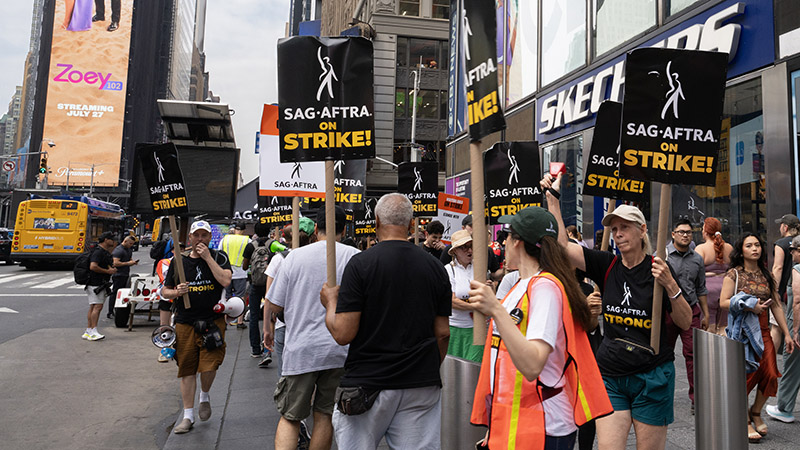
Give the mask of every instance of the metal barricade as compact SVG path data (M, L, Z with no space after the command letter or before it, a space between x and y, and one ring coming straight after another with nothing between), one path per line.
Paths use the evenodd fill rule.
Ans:
M478 380L481 364L448 355L443 362L441 369L441 376L443 385L442 394L441 438L442 450L460 450L474 448L475 443L485 436L486 428L470 425L470 417L475 389Z
M695 440L697 449L712 450L736 450L748 448L747 429L747 408L746 379L743 344L730 339L695 328L693 332L695 405Z

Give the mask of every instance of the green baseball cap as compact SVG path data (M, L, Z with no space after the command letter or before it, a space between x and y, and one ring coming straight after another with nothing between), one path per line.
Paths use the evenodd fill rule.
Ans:
M507 215L501 216L498 220L499 223L510 225L514 231L521 237L523 241L533 244L538 243L542 237L547 236L558 237L558 227L556 219L550 212L543 208L536 206L530 206L512 215Z
M307 217L301 217L299 220L299 230L306 233L309 236L313 234L315 229L315 222Z

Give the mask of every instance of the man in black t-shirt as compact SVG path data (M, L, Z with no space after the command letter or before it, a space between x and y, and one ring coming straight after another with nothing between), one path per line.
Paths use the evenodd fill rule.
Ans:
M223 340L226 326L223 314L214 313L213 308L222 297L225 287L231 283L232 275L231 265L225 252L208 249L211 238L211 228L207 221L196 221L190 226L189 243L192 248L190 254L182 259L187 282L177 284L176 263L171 262L161 292L162 297L174 300L176 312L175 323L176 339L175 346L184 412L184 419L173 429L176 434L187 433L194 425L194 399L197 381L196 373L200 373L201 389L199 401L198 415L201 421L209 420L211 413L209 392L218 368L225 356L225 345L212 349L196 345L203 335L195 329L195 324L200 321L213 322ZM189 293L190 309L186 309L181 295Z
M109 299L107 314L107 318L113 318L116 295L119 290L127 286L130 275L130 266L138 264L138 260L132 260L133 247L136 241L135 237L131 235L127 235L119 245L112 251L113 265L118 271L111 277L113 284L112 289L112 293Z
M376 441L385 435L391 447L393 437L413 431L416 448L439 448L441 420L441 383L439 367L446 354L449 338L449 316L451 312L451 290L449 281L442 265L405 239L413 226L413 209L409 200L402 194L386 194L376 204L376 228L380 243L366 251L353 257L345 268L340 287L324 287L320 295L323 304L326 308L326 326L339 345L350 345L336 400L349 391L361 389L369 395L375 395L374 403L368 411L357 415L346 415L338 406L334 412L333 421L338 448L373 448Z
M110 293L110 285L103 289L98 289L110 281L110 277L117 271L114 267L111 252L118 243L112 232L104 232L98 239L98 245L92 252L90 257L89 278L86 288L89 303L88 320L87 328L81 339L93 341L104 339L105 336L98 332L97 327L99 317L106 299Z

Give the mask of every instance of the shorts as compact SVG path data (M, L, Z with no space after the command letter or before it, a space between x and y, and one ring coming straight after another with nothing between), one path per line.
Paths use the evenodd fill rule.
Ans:
M158 305L159 312L160 311L164 311L171 312L172 306L172 302L164 300L159 300Z
M274 394L274 400L278 410L283 417L292 421L299 421L308 417L311 413L312 399L314 410L329 415L333 414L335 392L344 373L344 368L336 368L301 374L297 375L283 376L278 381Z
M85 289L88 295L88 302L90 305L97 304L103 305L108 297L106 290L102 290L99 294L95 294L94 289L98 286L86 286Z
M674 421L673 401L674 397L675 373L674 364L670 361L659 366L647 372L617 377L603 376L603 380L614 411L630 410L632 418L641 422L655 426L666 426Z
M195 375L199 373L216 371L223 361L226 353L226 345L213 350L209 350L200 347L201 337L195 330L192 324L175 323L176 336L175 347L176 352L174 357L178 366L178 378ZM221 333L224 340L226 325L224 316L214 320Z

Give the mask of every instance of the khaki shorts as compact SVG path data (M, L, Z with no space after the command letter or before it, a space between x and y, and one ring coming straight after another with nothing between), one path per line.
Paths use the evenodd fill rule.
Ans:
M201 336L195 332L194 326L190 324L175 323L176 337L175 347L176 352L174 357L178 366L178 377L192 376L199 373L216 371L223 361L225 356L226 349L226 345L213 350L209 350L200 347L201 341ZM214 320L221 333L224 340L226 325L224 316Z
M299 421L308 417L311 413L312 399L314 410L329 415L333 414L335 391L344 372L344 368L337 368L296 375L284 376L279 379L274 395L274 400L278 410L284 418L293 421Z

